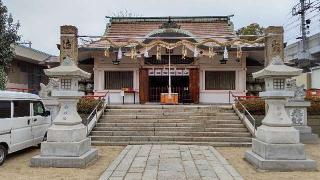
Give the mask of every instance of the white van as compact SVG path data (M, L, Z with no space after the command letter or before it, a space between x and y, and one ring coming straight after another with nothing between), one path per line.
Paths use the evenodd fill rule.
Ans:
M44 106L39 96L32 94L28 93L5 91L0 91L0 165L2 165L8 153L12 153L25 148L38 145L46 138L46 134L47 130L51 125L51 121L50 112L45 110Z

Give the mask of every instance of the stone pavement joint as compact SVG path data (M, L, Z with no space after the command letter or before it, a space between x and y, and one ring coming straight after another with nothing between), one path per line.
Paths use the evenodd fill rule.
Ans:
M234 179L239 180L243 179L240 175L216 149L210 146L182 145L128 145L110 165L101 176L100 180L118 179L125 180L204 180L208 179L212 180L216 179L225 180Z

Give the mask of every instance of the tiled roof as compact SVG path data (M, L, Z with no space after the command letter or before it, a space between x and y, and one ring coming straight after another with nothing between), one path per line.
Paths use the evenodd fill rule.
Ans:
M175 22L179 26L181 30L185 31L197 38L197 39L210 36L234 36L233 24L230 20L230 16L200 16L196 17L170 17L171 21ZM159 29L165 22L168 22L169 18L167 17L142 17L126 18L112 17L106 29L105 36L111 39L117 37L138 38L142 41L148 34ZM87 46L89 48L95 48L104 47L107 42L102 39L97 41L96 41ZM122 42L127 40L121 39L114 39L115 42ZM227 40L224 38L215 38L220 41L224 42Z

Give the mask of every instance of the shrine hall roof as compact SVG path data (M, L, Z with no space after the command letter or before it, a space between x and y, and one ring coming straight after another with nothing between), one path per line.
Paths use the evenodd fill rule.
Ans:
M230 19L233 16L192 16L188 17L106 17L110 19L110 21L107 25L104 36L116 42L124 42L131 38L135 38L135 40L142 41L151 34L155 31L159 30L162 25L167 22L172 21L178 26L181 31L186 32L190 36L194 37L198 39L204 38L210 36L215 36L214 40L215 39L221 42L225 42L229 37L233 38L235 35L233 24ZM93 42L86 46L86 48L99 48L105 47L107 41L101 39ZM119 38L120 37L125 37L129 39L127 39ZM215 37L217 36L223 36L221 37Z

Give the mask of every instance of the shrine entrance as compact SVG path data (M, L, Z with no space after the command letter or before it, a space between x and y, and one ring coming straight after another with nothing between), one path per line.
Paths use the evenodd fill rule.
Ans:
M149 79L149 101L152 102L160 102L160 99L161 93L168 93L168 84L169 86L168 76L150 76ZM179 99L179 103L181 103L185 102L189 100L190 102L189 81L189 76L173 76L171 77L172 85L172 93L178 93Z

